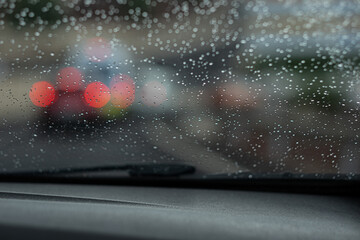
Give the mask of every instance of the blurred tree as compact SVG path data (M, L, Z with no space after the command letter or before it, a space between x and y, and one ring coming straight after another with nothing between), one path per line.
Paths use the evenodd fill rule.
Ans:
M32 24L39 24L44 26L53 24L62 17L61 13L63 11L58 0L19 0L15 1L10 1L2 6L0 11L4 13L9 22L15 26L26 26Z

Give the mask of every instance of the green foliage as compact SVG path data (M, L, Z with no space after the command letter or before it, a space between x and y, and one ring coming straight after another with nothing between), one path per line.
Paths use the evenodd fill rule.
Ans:
M323 57L321 58L308 58L291 58L285 59L278 58L278 60L269 61L268 59L264 59L254 66L254 72L260 72L264 75L268 72L275 71L280 77L283 73L290 77L293 82L291 84L293 88L297 89L297 93L292 95L289 100L289 102L296 106L309 106L334 111L338 110L345 97L344 90L339 82L344 81L339 74L333 62L328 58ZM286 80L282 80L282 84L290 84Z
M57 0L19 0L15 2L15 7L13 8L6 9L6 16L10 22L16 26L25 26L31 24L43 24L41 25L54 24L57 20L61 19L60 7Z

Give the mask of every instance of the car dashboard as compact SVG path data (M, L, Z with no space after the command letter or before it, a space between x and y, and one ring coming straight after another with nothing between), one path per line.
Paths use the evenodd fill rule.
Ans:
M339 196L231 190L178 188L161 187L117 186L68 184L18 183L0 183L0 228L2 239L139 239L360 239L360 200L356 197L343 197Z

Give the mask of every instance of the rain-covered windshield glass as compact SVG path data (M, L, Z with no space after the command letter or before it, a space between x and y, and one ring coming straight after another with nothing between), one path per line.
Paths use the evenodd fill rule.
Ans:
M200 174L218 174L248 171L255 173L296 173L345 174L350 177L360 173L360 121L360 2L355 0L159 0L0 0L0 172L33 171L48 169L106 166L141 163L152 164L174 163L193 165Z

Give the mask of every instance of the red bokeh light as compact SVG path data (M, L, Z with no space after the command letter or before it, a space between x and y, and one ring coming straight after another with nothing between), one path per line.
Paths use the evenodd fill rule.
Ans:
M46 107L50 105L54 102L56 95L55 89L53 85L48 82L44 81L40 81L33 84L29 92L29 97L33 104L39 107Z
M76 68L72 67L67 67L60 70L57 75L57 85L58 89L62 91L73 92L80 90L83 84L83 76L81 72L81 71Z
M104 84L101 82L93 82L88 85L85 90L84 95L85 100L88 105L95 108L100 108L104 106L109 102L111 97L110 93L110 89Z

